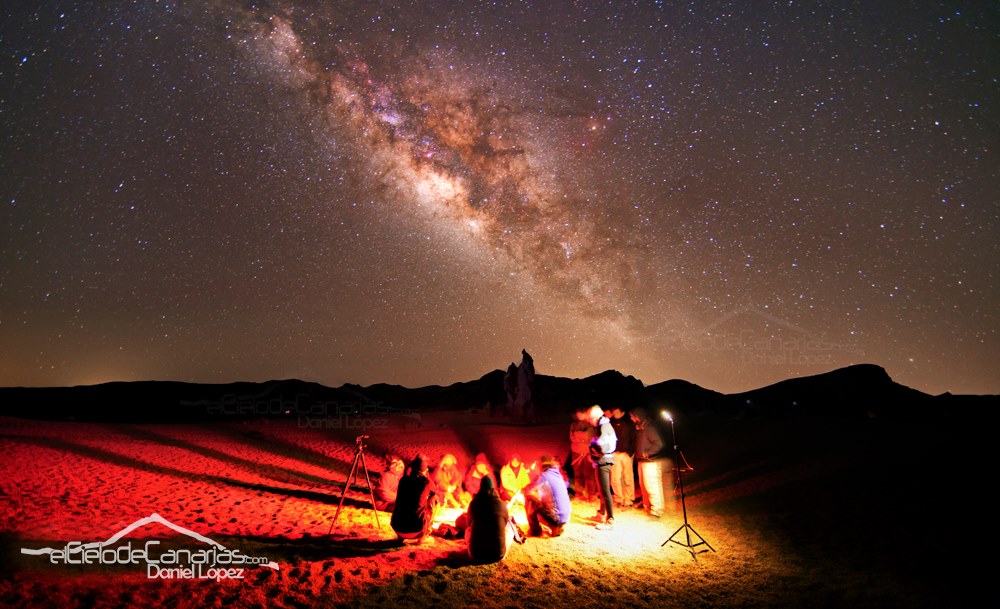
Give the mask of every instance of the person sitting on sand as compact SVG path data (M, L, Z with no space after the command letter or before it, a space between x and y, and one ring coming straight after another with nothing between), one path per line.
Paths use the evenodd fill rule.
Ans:
M571 504L568 492L568 485L555 458L545 455L540 460L542 470L539 476L524 489L525 507L531 536L542 536L542 525L549 529L550 536L555 537L561 535L565 524L569 522L571 514Z
M455 527L464 531L464 537L468 545L468 554L474 562L483 564L497 562L504 559L513 542L524 543L524 538L510 516L507 507L493 486L493 479L487 476L482 478L479 490L471 501L467 512L458 517Z
M427 457L421 453L413 459L406 473L400 480L396 501L390 522L391 526L401 540L412 540L421 541L430 533L440 501L435 484L428 477Z
M489 477L493 483L493 487L496 488L496 479L493 468L485 454L481 452L476 457L474 462L467 471L463 484L465 491L471 498L478 494L482 481L485 477Z
M379 511L392 512L395 505L399 483L404 472L405 466L401 458L397 456L391 456L389 462L387 470L383 472L374 493L375 497L375 506Z
M457 458L450 453L443 456L435 472L435 480L442 497L442 507L465 509L472 495L467 496L462 487L463 477L457 465Z
M523 504L524 502L522 491L531 481L529 474L529 469L525 464L521 462L519 454L513 453L509 462L502 467L500 474L502 488L500 492L502 499L511 503L515 502Z

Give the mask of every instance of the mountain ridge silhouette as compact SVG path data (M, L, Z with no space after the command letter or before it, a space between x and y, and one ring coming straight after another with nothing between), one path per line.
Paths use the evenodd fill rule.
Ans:
M495 369L474 380L412 388L383 382L367 386L349 383L334 387L297 379L209 384L177 381L116 381L95 385L64 387L0 387L0 415L34 419L139 422L181 422L288 417L320 406L339 415L385 414L477 409L494 411L506 403L502 369ZM647 386L633 376L611 369L578 379L536 374L533 395L540 422L563 419L573 410L596 404L622 407L671 408L682 412L750 416L838 415L857 416L889 416L922 415L933 409L950 410L989 407L1000 405L1000 395L930 395L895 382L883 368L874 364L857 364L814 375L791 378L743 392L725 394L682 379L670 379Z

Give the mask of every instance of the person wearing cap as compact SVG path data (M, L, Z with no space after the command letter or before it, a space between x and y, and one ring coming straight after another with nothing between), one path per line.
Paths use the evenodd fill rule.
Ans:
M497 562L505 558L513 542L523 543L520 533L509 515L507 506L494 488L494 480L490 477L483 477L478 491L471 501L467 512L460 517L457 526L465 526L464 534L468 547L468 554L474 562L483 564Z
M405 465L400 457L395 456L391 456L386 471L382 473L375 491L375 505L376 509L386 512L392 512L395 505L399 483L405 469Z
M541 472L524 490L525 506L531 536L542 536L543 526L548 528L550 536L555 537L561 535L564 525L569 522L571 514L571 504L568 492L568 485L555 458L545 455L540 458Z
M501 498L508 502L515 501L523 504L524 502L522 491L531 481L528 468L521 461L519 453L513 453L508 463L501 468L500 477L502 488L500 492Z
M599 488L600 506L596 517L599 521L598 528L603 529L613 528L614 522L614 515L611 485L611 471L614 460L614 452L617 442L617 438L609 419L600 405L594 405L588 411L588 418L594 430L590 446L590 454L595 466L597 480Z
M391 526L401 540L410 540L421 541L430 533L439 501L435 485L428 476L428 461L425 455L419 454L412 461L404 476L400 480L395 504L390 521Z
M497 487L495 474L492 466L484 453L480 452L477 455L473 463L469 468L466 473L463 483L466 492L470 497L474 497L478 492L480 488L481 482L484 478L488 477L492 480L494 489Z

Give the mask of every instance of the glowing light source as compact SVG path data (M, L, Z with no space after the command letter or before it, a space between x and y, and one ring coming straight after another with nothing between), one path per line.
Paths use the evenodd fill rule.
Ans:
M662 417L666 420L672 422L672 417L668 411L666 410L662 410L661 413Z

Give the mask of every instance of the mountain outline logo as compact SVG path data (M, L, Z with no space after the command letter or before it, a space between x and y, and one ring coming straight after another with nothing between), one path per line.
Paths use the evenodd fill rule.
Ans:
M135 530L154 523L160 524L178 533L210 546L220 552L234 552L222 544L208 537L169 521L157 513L153 513L149 516L136 520L104 541L84 543L70 542L63 548L56 548L48 547L37 549L21 548L21 554L37 556L46 555L52 556L57 554L64 553L67 560L72 553L82 555L89 550L101 550L116 543ZM267 560L267 562L260 561L251 563L270 568L276 571L280 570L279 565L273 561Z

